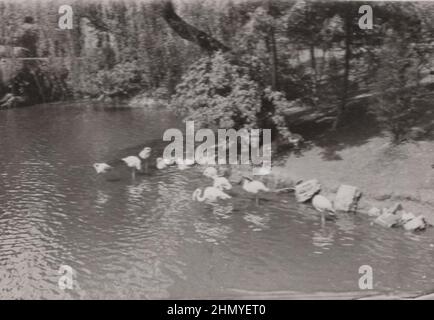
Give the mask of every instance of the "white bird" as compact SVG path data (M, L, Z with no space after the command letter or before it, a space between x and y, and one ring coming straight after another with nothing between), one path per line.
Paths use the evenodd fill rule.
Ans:
M176 160L176 164L177 164L179 170L184 170L191 166L195 163L194 160L190 159L185 159L185 160L181 158L177 158Z
M149 158L150 155L152 150L150 147L146 147L139 153L139 157L142 159L146 159Z
M224 177L215 177L214 179L213 186L221 190L231 190L232 188L232 186L228 179Z
M330 212L334 214L335 212L335 210L331 201L325 197L321 195L315 195L312 200L312 204L317 211L322 212Z
M172 166L176 164L176 158L172 157L168 158L164 157L163 160L163 161L166 165L167 166Z
M104 173L113 168L109 165L105 163L94 163L93 166L97 173L97 174Z
M148 173L148 160L151 154L152 149L150 147L146 147L139 153L139 157L142 161L144 165L144 169L145 173Z
M221 190L217 188L213 187L206 187L202 194L202 190L198 188L193 192L192 199L196 201L202 202L206 200L209 201L214 202L220 199L226 200L231 198L231 196L230 196Z
M156 161L156 165L157 169L161 170L166 168L167 166L167 165L163 158L157 158Z
M142 163L140 158L135 156L128 156L130 157L123 158L122 161L127 164L128 167L132 168L132 176L134 180L135 178L135 172L136 170L139 171L141 170L141 165Z
M255 195L256 204L258 205L259 203L258 193L263 191L268 192L271 190L265 186L261 181L253 180L249 178L245 177L243 177L242 181L243 185L242 186L244 190Z
M210 178L213 178L217 176L217 170L213 167L208 167L204 170L203 175Z
M325 197L319 194L314 196L312 200L312 204L315 209L321 213L321 222L324 224L325 220L324 212L326 212L330 215L334 217L336 212L331 201Z
M215 187L221 190L228 190L232 189L232 186L228 179L224 177L218 176L217 171L214 167L209 167L204 170L203 176L204 175L205 176L213 179L213 187Z

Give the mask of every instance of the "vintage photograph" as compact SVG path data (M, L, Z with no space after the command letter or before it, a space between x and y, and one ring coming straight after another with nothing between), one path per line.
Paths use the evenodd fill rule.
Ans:
M0 0L0 300L175 300L412 299L434 299L434 1L206 0ZM183 308L175 304L166 314L196 316L213 310ZM248 315L246 306L238 305L223 312ZM266 312L258 305L255 314Z

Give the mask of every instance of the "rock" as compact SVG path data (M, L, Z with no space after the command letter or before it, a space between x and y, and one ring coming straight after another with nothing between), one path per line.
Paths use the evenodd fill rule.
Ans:
M398 215L400 212L401 214L405 213L400 211L403 211L403 208L401 204L399 203L398 203L392 207L385 210L386 213L395 214L393 215Z
M381 215L381 210L375 207L371 207L373 208L369 209L368 214L369 216L373 217L377 217Z
M426 229L427 225L427 223L423 215L421 215L419 216L414 218L405 223L403 227L404 227L405 230L410 231L421 231Z
M360 198L361 194L357 187L352 186L348 185L341 185L338 190L334 203L334 209L340 211L349 212L356 211L358 202Z
M378 194L380 195L375 195L373 198L378 201L384 201L390 199L392 196L392 194Z
M373 222L384 227L390 228L396 226L399 222L401 218L401 215L396 215L391 213L386 210L385 212L384 212L378 217Z
M401 221L404 214L403 208L401 204L399 203L390 208L384 209L383 209L382 213L378 218L373 221L378 224L388 228L392 227L399 226Z
M309 200L317 193L321 190L321 186L316 178L305 182L300 183L295 186L295 192L296 200L299 202L305 202Z
M416 217L413 213L409 212L410 213L404 212L401 217L401 222L403 225L411 220L416 218Z

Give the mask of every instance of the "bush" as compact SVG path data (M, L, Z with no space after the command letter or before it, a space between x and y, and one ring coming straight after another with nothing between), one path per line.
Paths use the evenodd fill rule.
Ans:
M194 120L198 126L214 129L221 128L269 128L274 129L282 136L288 136L289 132L286 126L286 121L284 115L285 111L299 103L297 101L288 102L282 92L274 92L269 88L263 88L248 76L250 70L236 65L232 64L227 56L221 53L217 53L213 56L202 59L192 66L184 76L181 83L177 86L176 92L171 101L170 107L177 112L187 116L185 120Z
M172 99L170 107L179 113L187 115L187 120L194 120L200 127L221 128L231 128L254 127L257 125L257 114L261 108L261 98L260 91L257 84L249 78L241 68L230 63L223 53L218 53L210 58L205 58L200 60L190 68L183 78L181 83L176 88L176 92Z
M118 96L128 96L137 92L141 89L142 76L137 70L139 69L136 62L128 62L124 63L118 64L111 69L104 69L88 75L84 79L81 88L81 93L92 97L96 97L101 95L113 97Z

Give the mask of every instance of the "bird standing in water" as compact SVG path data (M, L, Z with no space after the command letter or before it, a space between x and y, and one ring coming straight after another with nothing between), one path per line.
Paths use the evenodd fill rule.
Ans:
M270 192L270 189L265 186L261 181L253 180L249 178L245 177L243 177L242 182L242 186L244 190L255 195L256 205L259 205L259 192Z
M194 165L195 161L191 159L185 159L185 160L181 158L177 158L176 160L176 164L177 164L179 170L185 170L189 167L193 165Z
M323 213L327 213L331 216L335 218L336 212L331 201L325 197L321 195L318 194L314 196L312 200L312 204L315 209L321 213L321 221L323 225L325 222L325 214Z
M221 190L215 187L206 187L202 194L202 190L198 188L193 192L192 199L196 201L202 202L206 200L212 202L214 202L220 199L226 200L231 198L231 196L230 196Z
M167 166L167 165L163 158L157 158L156 161L156 166L158 170L162 170L166 168Z
M149 158L151 154L152 149L149 147L145 147L139 154L139 158L142 160L144 168L144 171L147 175L148 171L149 163Z
M135 179L135 174L136 170L139 171L141 171L141 160L139 157L135 156L130 156L122 159L121 159L128 167L132 169L132 178Z
M218 176L217 171L214 167L209 167L204 170L203 176L204 175L205 176L213 179L213 187L215 187L221 190L231 190L232 186L230 182L224 177Z

